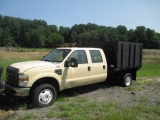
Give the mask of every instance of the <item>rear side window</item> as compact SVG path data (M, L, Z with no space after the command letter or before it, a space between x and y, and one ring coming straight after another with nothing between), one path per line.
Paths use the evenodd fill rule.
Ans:
M101 54L99 50L91 50L88 52L90 52L92 63L96 63L103 62Z

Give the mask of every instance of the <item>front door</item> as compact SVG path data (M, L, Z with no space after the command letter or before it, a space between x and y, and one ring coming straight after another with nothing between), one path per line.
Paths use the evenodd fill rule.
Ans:
M63 78L62 79L65 83L65 88L70 88L78 86L86 85L88 81L89 74L87 73L89 72L88 69L88 61L87 57L86 52L85 50L76 50L72 52L70 56L69 56L67 60L69 60L70 62L71 58L76 58L78 61L78 67L68 67L64 68L63 74Z

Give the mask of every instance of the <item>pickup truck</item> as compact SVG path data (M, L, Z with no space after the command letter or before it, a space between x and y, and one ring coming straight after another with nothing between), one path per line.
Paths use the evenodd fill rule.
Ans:
M110 79L115 80L123 86L131 86L132 80L136 80L136 73L138 69L142 66L142 48L143 48L142 44L137 43L125 42L109 42L103 48L79 47L70 47L58 48L50 52L48 55L44 56L42 60L38 61L31 61L15 63L11 65L6 68L6 79L4 89L5 95L24 97L30 96L33 104L38 107L44 107L52 105L55 101L57 97L57 93L65 89L86 85L105 81Z

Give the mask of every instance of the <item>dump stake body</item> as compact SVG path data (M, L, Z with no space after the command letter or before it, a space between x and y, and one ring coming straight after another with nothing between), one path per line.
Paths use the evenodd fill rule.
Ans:
M52 51L41 60L39 61L32 61L16 63L11 65L7 67L6 72L6 80L4 90L4 92L8 95L23 97L29 96L32 100L33 105L40 107L45 107L53 104L57 96L58 91L70 88L91 84L101 82L108 80L112 80L116 81L120 85L126 87L131 85L132 80L136 80L136 73L142 66L142 53L143 45L138 43L124 42L117 41L119 42L108 42L104 44L92 45L94 44L84 45L86 46L76 47L58 48Z
M115 71L122 70L133 69L137 69L137 71L140 67L141 69L142 63L142 48L143 48L142 44L136 43L126 42L122 42L118 41L120 42L108 42L104 48L102 49L104 49L104 53L105 53L108 64L109 71L110 69L114 69Z

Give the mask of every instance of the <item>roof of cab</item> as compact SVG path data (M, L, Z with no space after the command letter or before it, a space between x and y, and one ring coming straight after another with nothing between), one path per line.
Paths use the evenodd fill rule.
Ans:
M78 50L100 50L102 48L91 48L79 47L62 47L60 48L56 48L59 49L65 49Z

